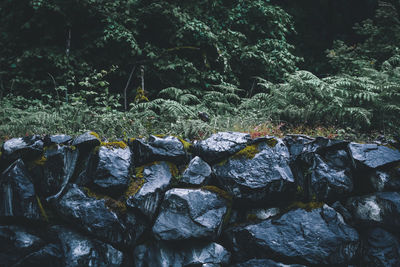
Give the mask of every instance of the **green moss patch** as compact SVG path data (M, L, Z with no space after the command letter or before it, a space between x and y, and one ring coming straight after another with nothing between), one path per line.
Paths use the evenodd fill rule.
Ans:
M124 202L120 201L118 201L108 196L93 191L86 187L83 188L87 196L98 199L99 200L104 199L106 207L110 209L111 211L115 211L121 213L126 213L127 209L126 205Z
M246 146L244 149L243 149L238 152L231 157L234 158L242 158L253 159L257 153L258 154L260 152L258 148L258 144L254 144Z

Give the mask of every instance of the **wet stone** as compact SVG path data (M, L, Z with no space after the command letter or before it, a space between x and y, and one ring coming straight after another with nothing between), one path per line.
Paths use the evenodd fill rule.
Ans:
M151 162L158 161L170 161L176 163L184 163L186 156L186 152L183 144L177 137L171 136L159 137L151 135L147 141L140 139L134 139L131 145L134 156L134 160L135 166L140 166Z
M144 181L138 185L139 189L131 195L128 196L126 203L128 207L134 208L139 210L151 220L153 220L157 210L160 204L165 191L167 191L171 182L172 176L171 171L169 165L165 162L158 162L148 166L144 166L140 174L144 177L136 177L136 181Z
M219 132L202 141L198 141L195 145L194 153L199 156L210 164L215 163L224 159L234 154L244 148L251 140L250 135L242 133L234 132Z
M53 226L51 229L59 239L64 256L64 262L65 266L77 267L82 266L95 267L100 266L109 267L107 266L113 267L122 266L124 260L123 253L110 245L93 239L90 239L74 231L62 226Z
M38 220L42 219L41 213L39 207L32 179L28 173L24 163L21 159L16 161L3 172L0 179L0 204L0 218L4 217L13 219Z
M179 182L183 184L192 185L203 185L207 183L211 175L212 171L210 166L203 160L199 157L197 156L191 160L188 167L184 172Z
M41 155L43 148L44 144L41 137L38 134L33 136L29 136L21 138L13 138L4 142L2 149L3 153L3 158L7 160L15 160L19 158L28 159L33 159Z
M241 156L232 156L225 162L213 165L213 170L218 181L222 188L233 195L234 199L246 201L246 204L255 204L258 202L285 199L291 198L295 189L294 177L289 166L289 153L284 143L280 140L276 140L277 143L272 147L265 142L253 145L253 149L256 154L249 157L245 155Z
M349 147L350 149L353 160L359 165L363 167L373 168L377 168L386 165L395 163L400 162L400 152L399 150L375 144L364 144L350 143Z
M217 266L228 264L230 257L230 253L222 246L216 243L206 243L202 242L190 243L180 242L179 244L173 243L168 243L160 241L161 242L154 243L147 245L140 245L135 248L134 253L135 267L156 266L162 267L179 266L200 266L204 267Z
M101 189L111 195L121 195L126 189L129 183L129 174L131 162L131 153L129 148L110 148L103 146L99 148L97 166L94 167L93 180L93 184Z
M72 143L73 146L76 146L81 149L88 149L93 148L100 145L100 141L97 135L93 132L87 132L75 138Z
M342 216L333 209L326 205L309 211L302 209L298 209L292 210L275 219L269 219L258 223L234 227L226 231L226 237L232 250L232 254L236 261L242 262L248 259L257 258L262 258L266 255L273 255L283 261L320 265L324 264L337 265L349 263L356 257L359 246L359 237L357 231L344 222Z
M223 219L227 211L227 205L226 200L221 197L216 193L207 190L199 189L183 189L175 188L166 192L161 208L160 214L158 216L153 227L153 232L158 239L165 240L182 240L194 238L204 238L213 239L218 236Z
M397 192L379 192L373 194L362 196L349 198L346 203L346 207L349 211L356 222L365 224L383 227L387 227L389 229L393 229L393 231L399 231L400 223L400 194Z

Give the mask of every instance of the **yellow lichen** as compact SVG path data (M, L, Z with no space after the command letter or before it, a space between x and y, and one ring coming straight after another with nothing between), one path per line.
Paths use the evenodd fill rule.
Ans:
M256 214L248 214L246 218L247 221L253 221L258 220L258 218Z
M144 178L143 173L145 166L139 166L141 167L136 167L135 170L135 177L138 178L143 178L143 176Z
M232 201L232 196L227 192L215 186L207 185L206 186L202 186L201 189L210 191L216 193L220 196L228 201L228 203L231 203Z
M112 211L116 211L121 213L125 213L127 210L126 204L120 201L118 201L106 195L100 194L102 193L95 192L86 187L83 188L87 196L98 199L99 200L104 199L106 207Z
M226 164L228 160L229 159L225 159L216 164L219 166L222 166Z
M258 144L253 144L247 146L243 149L238 152L231 157L234 158L243 158L252 159L256 156L255 155L259 153Z
M271 138L267 140L266 143L267 143L269 147L275 147L278 142L276 138Z
M287 209L289 210L301 208L302 209L306 209L304 210L310 211L314 209L321 208L324 204L323 202L319 202L313 201L305 203L297 201L290 204Z
M70 148L72 151L76 150L76 146L71 145Z
M100 141L100 136L95 132L91 131L90 134L94 136Z
M36 195L37 202L41 213L42 215L42 216L47 223L48 221L48 217L43 207L39 197Z
M32 162L34 165L43 166L47 160L47 159L43 154L42 156L37 158L38 159L33 160Z
M101 142L101 146L106 146L108 148L120 148L124 149L127 148L127 144L125 142L121 141L115 141L113 142Z
M127 200L129 197L134 195L141 189L145 182L145 179L143 178L137 178L135 179L131 179L131 181L124 195Z

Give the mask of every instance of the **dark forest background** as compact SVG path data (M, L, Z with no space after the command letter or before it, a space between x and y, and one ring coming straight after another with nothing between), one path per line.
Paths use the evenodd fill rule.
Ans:
M95 127L101 132L110 136L145 133L149 131L173 132L192 138L217 129L245 129L269 122L279 125L299 125L333 127L340 132L397 132L400 121L400 0L309 0L199 1L83 0L5 0L0 2L0 63L1 137L26 133L64 132L73 133ZM198 118L198 112L205 112L210 116L211 122L204 122Z

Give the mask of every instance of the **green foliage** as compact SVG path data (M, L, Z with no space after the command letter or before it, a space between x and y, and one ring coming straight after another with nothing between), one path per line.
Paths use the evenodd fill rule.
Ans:
M83 89L99 93L103 87L109 87L109 93L122 93L123 84L127 78L132 65L145 65L147 97L154 98L161 89L169 87L176 87L200 92L209 89L211 85L218 85L227 83L249 89L249 77L256 75L266 77L275 81L281 81L285 73L294 70L296 62L300 59L292 54L293 47L286 42L287 35L294 32L293 24L290 16L282 9L265 1L187 1L183 3L172 1L117 0L113 1L93 0L22 0L20 1L3 1L0 5L0 18L2 29L0 40L1 81L4 85L4 93L28 97L41 98L43 94L55 97L60 89L65 97L61 98L66 102L69 94L80 93ZM135 71L132 84L134 89L138 87L140 73ZM135 92L130 88L129 103L134 102ZM106 77L101 70L115 70L118 66L118 71L111 71ZM186 100L184 95L182 101L195 101L194 97Z

